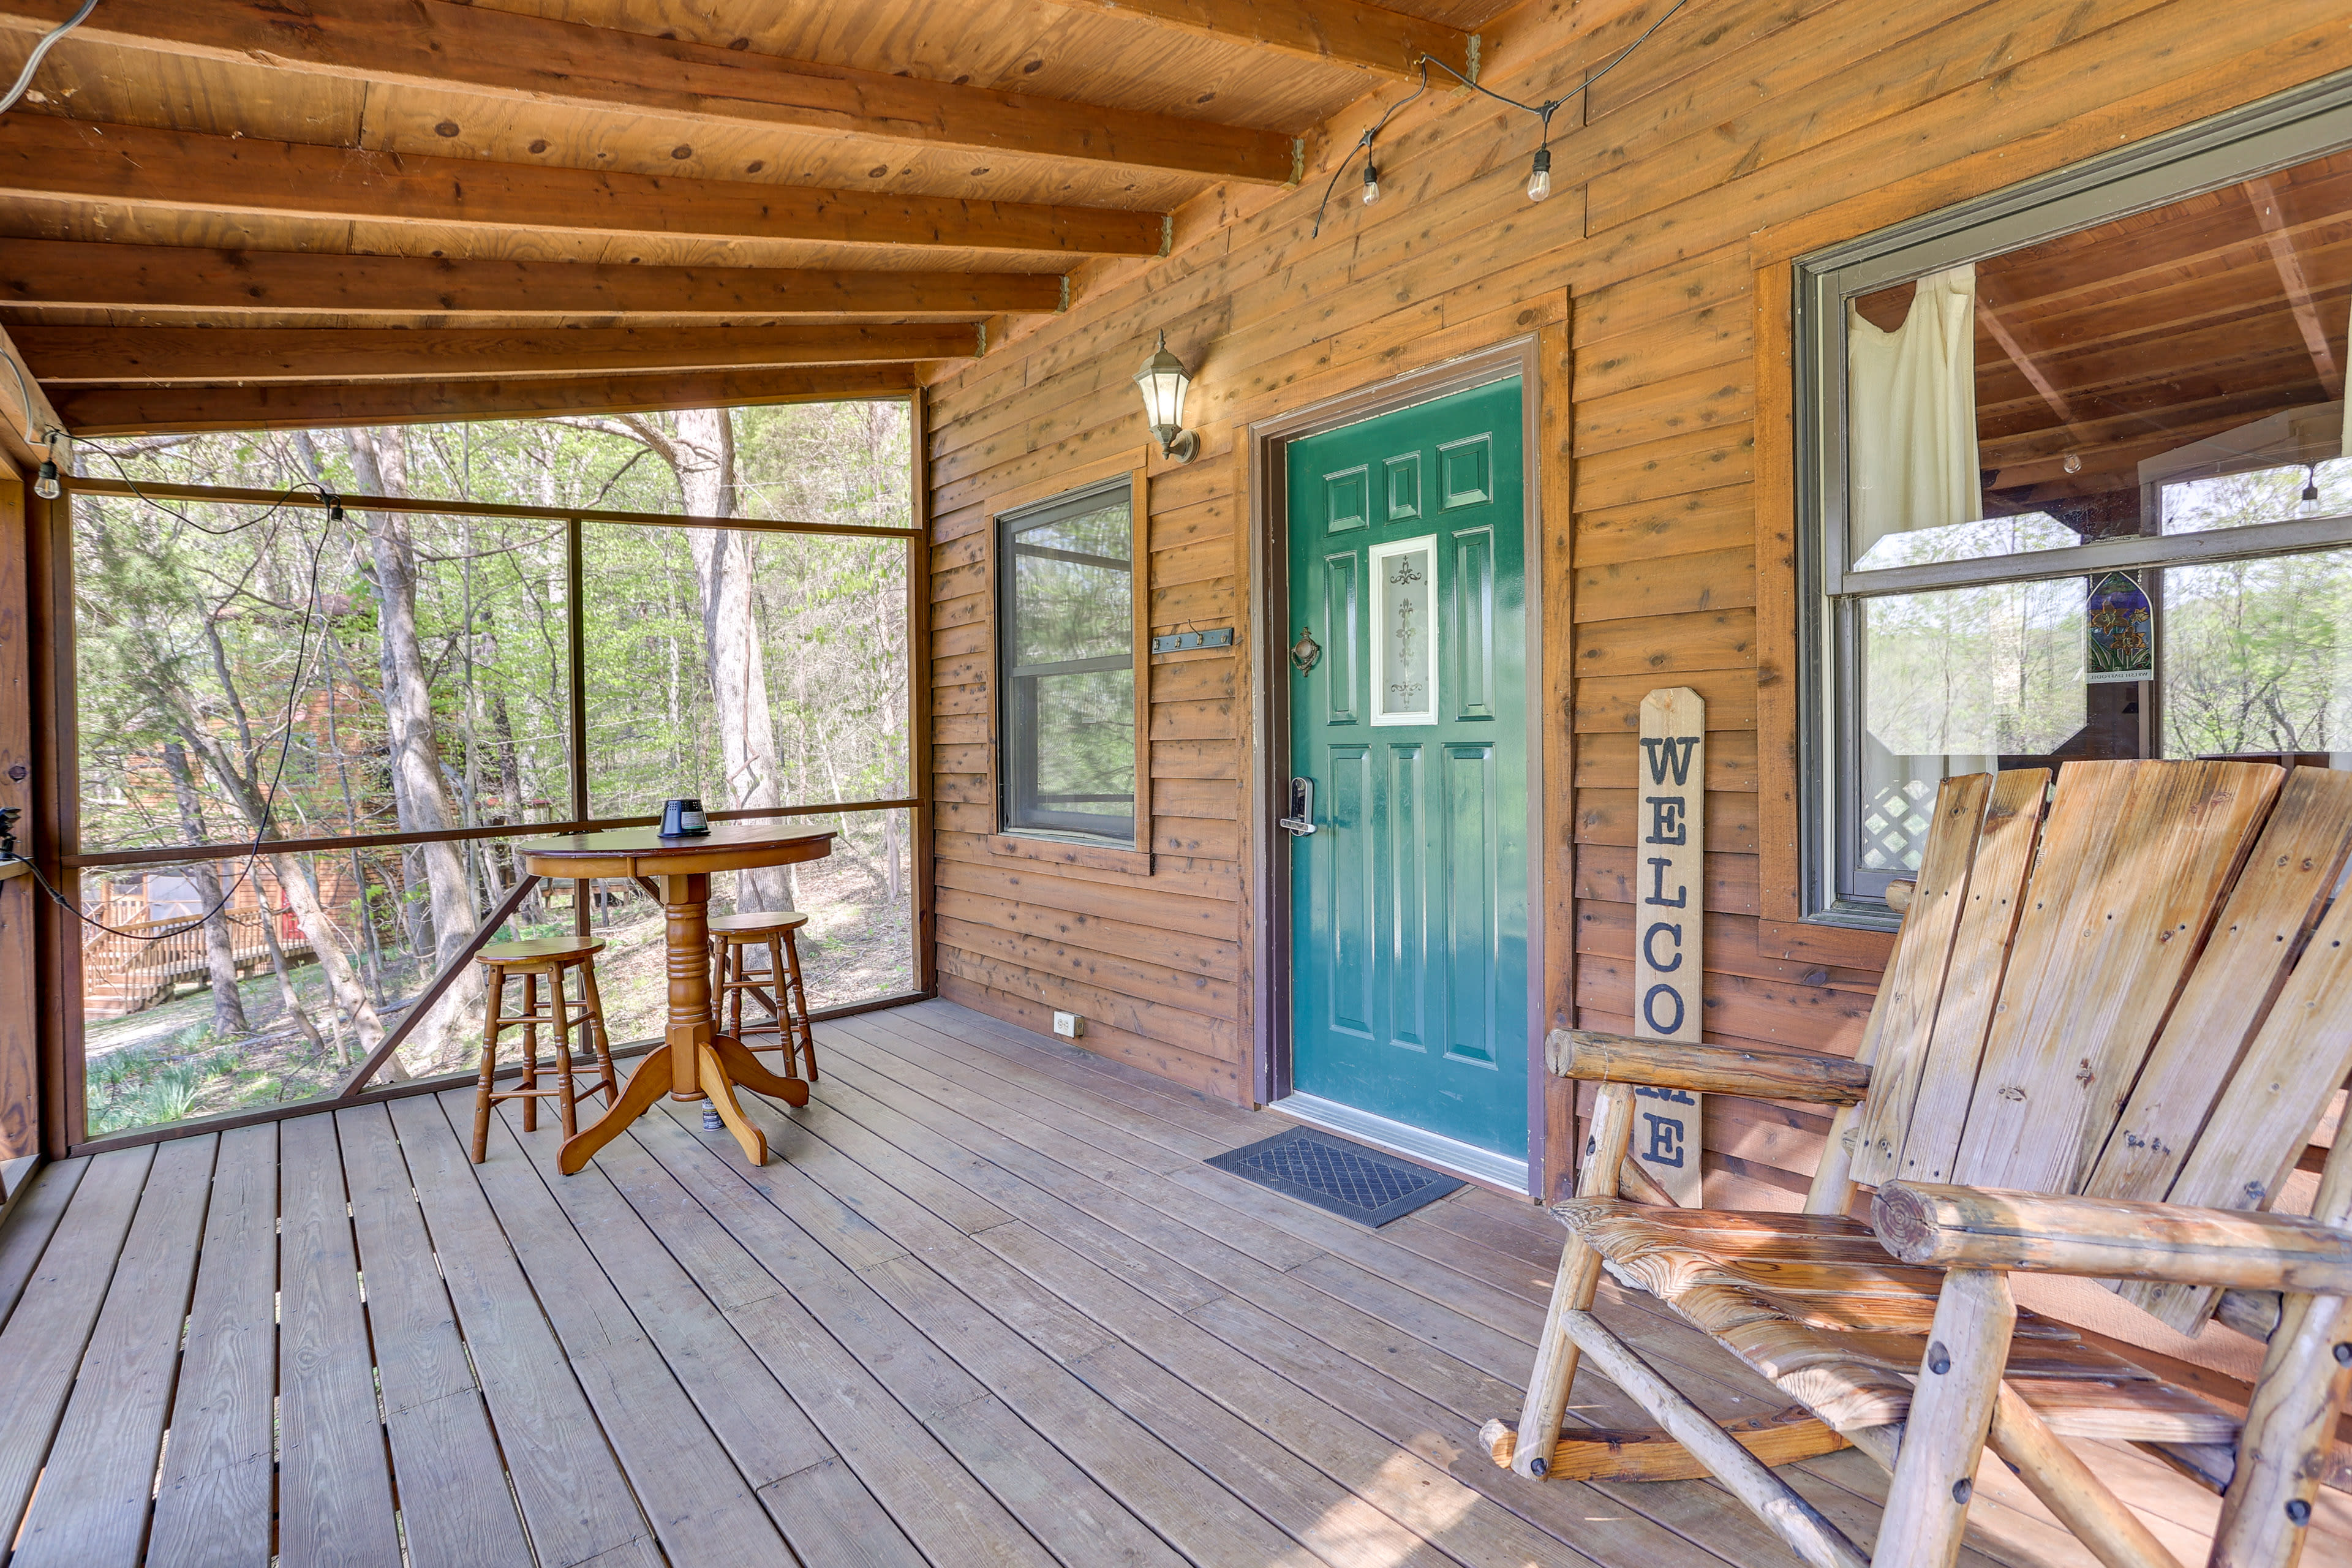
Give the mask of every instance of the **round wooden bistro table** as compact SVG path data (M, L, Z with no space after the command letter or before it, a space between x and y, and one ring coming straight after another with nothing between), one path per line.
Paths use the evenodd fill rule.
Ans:
M658 897L667 915L668 1021L664 1044L648 1054L606 1113L563 1142L557 1164L563 1174L574 1173L666 1092L680 1101L709 1099L754 1165L766 1162L765 1137L746 1117L732 1091L739 1085L801 1107L808 1101L808 1085L801 1079L777 1077L739 1041L718 1034L711 1001L708 923L711 872L777 867L828 857L833 832L810 832L783 821L715 823L707 837L664 839L653 827L628 828L523 842L516 847L529 873L550 879L631 879Z

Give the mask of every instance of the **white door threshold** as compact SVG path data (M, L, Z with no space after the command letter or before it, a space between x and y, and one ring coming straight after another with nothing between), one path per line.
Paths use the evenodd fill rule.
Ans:
M1268 1105L1266 1109L1290 1119L1523 1197L1528 1187L1528 1163L1312 1095L1295 1093Z

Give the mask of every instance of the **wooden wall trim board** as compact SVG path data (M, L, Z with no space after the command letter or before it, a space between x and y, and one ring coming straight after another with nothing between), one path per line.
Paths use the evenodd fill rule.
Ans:
M931 510L928 447L929 408L920 395L908 398L909 523L920 531L908 540L907 597L908 668L907 791L919 802L910 814L909 853L912 868L914 966L918 991L928 996L938 992L936 796L932 772L934 661L928 541Z
M16 875L0 883L0 997L14 999L0 1007L0 1164L43 1153L39 1008L30 1004L40 993L35 911L43 899L31 877ZM0 479L0 808L21 808L27 828L39 820L30 771L37 760L34 742L35 679L31 630L28 488L11 468Z
M1784 258L1756 267L1751 289L1756 427L1759 434L1755 480L1750 488L1755 545L1755 615L1759 872L1760 914L1774 921L1797 921L1802 918L1801 846L1802 803L1800 748L1803 681L1801 668L1797 513L1794 484L1793 286L1791 263Z
M1577 774L1579 739L1570 716L1573 705L1559 699L1573 689L1579 650L1574 634L1578 560L1573 409L1579 385L1574 343L1578 305L1572 292L1562 289L1562 319L1537 333L1540 374L1537 453L1540 517L1538 566L1528 576L1540 584L1536 602L1548 630L1529 683L1530 718L1540 737L1541 821L1537 825L1540 875L1531 889L1542 910L1541 942L1530 940L1530 957L1539 963L1537 1008L1530 1019L1531 1055L1550 1029L1574 1023L1577 968L1573 781ZM1539 1135L1531 1140L1532 1194L1545 1203L1572 1195L1578 1140L1573 1082L1539 1072L1531 1088L1531 1110L1540 1120Z

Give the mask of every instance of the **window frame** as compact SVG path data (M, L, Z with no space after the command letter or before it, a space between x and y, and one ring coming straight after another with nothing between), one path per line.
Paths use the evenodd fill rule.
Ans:
M1150 562L1148 487L1142 461L1123 459L1094 465L1005 496L989 515L990 758L989 801L992 817L992 852L1150 874L1151 828L1150 777ZM1124 491L1129 508L1129 665L1133 671L1134 807L1129 837L1121 838L1085 828L1028 820L1013 809L1012 795L1021 778L1013 757L1014 730L1008 710L1015 688L1013 674L1015 576L1009 569L1012 532L1044 520L1110 500Z
M1846 301L1964 262L1984 259L2352 148L2352 73L2341 73L1979 198L1793 258L1790 265L1794 435L1797 867L1797 916L1808 922L1890 932L1900 921L1884 897L1895 874L1861 871L1848 784L1861 776L1856 717L1858 619L1868 599L1893 595L2299 553L2352 546L2352 515L2302 519L2197 533L2130 537L1989 559L1862 570L1851 568L1846 497Z

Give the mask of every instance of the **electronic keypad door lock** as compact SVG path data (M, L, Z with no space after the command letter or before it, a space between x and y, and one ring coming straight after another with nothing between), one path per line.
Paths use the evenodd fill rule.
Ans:
M1314 780L1305 777L1294 777L1290 783L1290 814L1277 820L1277 826L1297 837L1314 834L1317 830L1313 819Z

